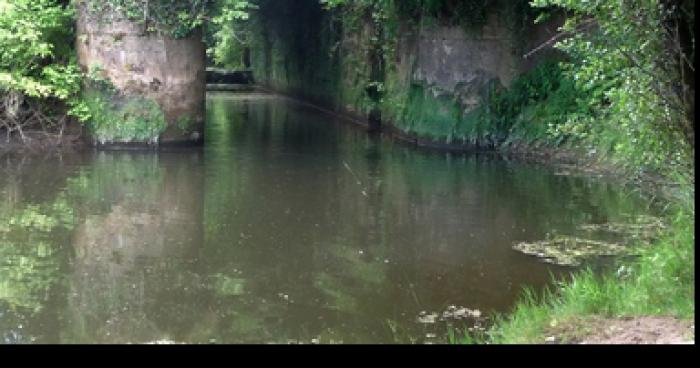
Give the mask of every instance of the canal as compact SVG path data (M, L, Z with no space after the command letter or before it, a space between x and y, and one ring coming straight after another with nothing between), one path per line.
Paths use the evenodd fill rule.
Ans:
M526 286L539 290L577 268L553 265L513 250L515 243L543 240L557 235L586 236L581 225L623 222L652 211L641 197L605 180L567 175L550 168L509 160L494 154L460 154L421 151L392 140L367 133L315 109L276 95L215 92L208 95L205 146L148 152L89 150L42 158L4 158L0 163L0 343L141 343L152 342L215 343L441 343L449 326L470 328L492 313L509 311Z

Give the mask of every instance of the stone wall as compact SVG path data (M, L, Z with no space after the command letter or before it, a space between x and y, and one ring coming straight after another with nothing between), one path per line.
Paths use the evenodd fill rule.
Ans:
M556 17L545 24L530 24L518 33L508 23L505 15L493 9L483 27L467 30L460 26L443 25L438 22L422 23L418 25L404 25L399 32L394 63L387 68L385 102L382 106L383 120L396 128L400 133L407 133L418 140L467 145L476 148L492 146L493 141L483 139L483 135L503 135L494 127L480 126L475 114L493 91L507 89L515 79L532 69L543 60L560 57L551 47L528 58L523 57L526 52L533 49L552 37L564 19Z
M85 71L99 70L99 74L113 85L121 98L152 100L156 102L164 114L166 125L149 143L162 143L201 142L203 138L206 87L205 82L205 48L200 30L185 39L175 39L166 35L146 31L145 26L126 20L115 14L102 14L98 17L90 14L84 7L80 7L77 25L77 51L79 64ZM101 139L101 143L145 143L131 140L127 137L120 137L113 139Z
M383 85L383 98L377 103L367 91L374 80L370 41L373 34L371 23L349 26L338 19L344 16L314 9L315 0L303 0L291 10L285 1L267 1L253 17L251 29L254 36L252 48L253 69L258 82L275 90L303 98L332 109L366 119L378 108L384 125L391 125L399 132L432 140L449 141L460 135L464 141L477 129L469 119L470 114L481 106L489 90L507 88L515 78L536 66L544 59L558 57L550 47L530 58L523 58L524 54L551 38L564 18L554 16L548 23L535 25L523 15L522 24L529 22L523 29L514 29L512 15L506 13L504 4L493 5L483 26L467 29L459 25L449 25L439 19L397 20L393 53L384 57L383 75L378 79Z
M479 93L493 81L503 87L508 87L514 78L532 68L543 56L550 55L546 52L526 59L520 51L533 49L556 34L556 28L564 19L556 19L545 24L528 26L525 35L514 34L499 13L491 13L486 24L479 31L467 32L458 26L442 26L438 25L421 29L410 43L417 45L413 52L416 56L411 79L413 83L419 83L435 90L454 95L462 106L469 110L479 106Z
M415 83L421 83L434 90L455 95L466 108L474 108L479 104L478 95L479 91L486 86L488 82L494 80L504 85L508 85L515 75L517 62L510 49L510 40L508 32L499 24L497 18L492 17L492 21L483 29L483 33L468 35L460 27L451 27L439 26L422 31L418 36L417 56L414 71L411 79Z

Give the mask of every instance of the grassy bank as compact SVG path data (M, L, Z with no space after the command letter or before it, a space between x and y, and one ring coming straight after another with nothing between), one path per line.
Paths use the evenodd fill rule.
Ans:
M495 323L482 339L476 340L468 339L463 342L498 343L502 344L521 343L544 343L548 337L558 334L557 341L562 342L575 341L587 334L586 321L590 318L612 318L632 316L671 316L683 319L693 319L695 314L694 295L694 214L691 209L677 210L668 228L659 240L646 246L639 257L630 263L621 263L614 272L598 275L588 270L576 274L568 281L560 283L540 296L531 291L526 292L511 314L497 317Z

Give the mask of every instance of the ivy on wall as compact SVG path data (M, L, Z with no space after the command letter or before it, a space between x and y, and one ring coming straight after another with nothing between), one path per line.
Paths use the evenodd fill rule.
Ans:
M164 33L176 38L188 37L192 32L206 21L214 0L81 0L80 2L85 3L90 14L105 21L111 21L110 17L122 16L145 26L148 31Z

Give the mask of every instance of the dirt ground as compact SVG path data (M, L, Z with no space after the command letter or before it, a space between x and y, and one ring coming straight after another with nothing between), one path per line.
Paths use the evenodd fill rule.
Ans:
M572 321L549 331L546 343L583 344L694 344L694 322L680 320L673 317L647 316L629 317L616 319L590 318L583 320Z

